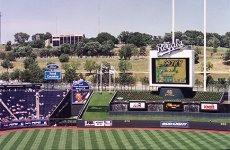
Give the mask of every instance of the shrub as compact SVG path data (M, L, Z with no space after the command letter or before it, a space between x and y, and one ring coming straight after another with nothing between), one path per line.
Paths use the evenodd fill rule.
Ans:
M69 55L67 54L61 54L59 57L59 61L62 62L68 62L69 60Z

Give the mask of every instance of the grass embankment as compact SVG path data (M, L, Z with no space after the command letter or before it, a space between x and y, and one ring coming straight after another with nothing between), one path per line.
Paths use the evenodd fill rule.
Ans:
M230 73L230 66L228 65L224 65L223 60L223 58L222 60L224 54L227 50L227 48L218 48L216 53L212 53L212 48L208 47L207 50L207 62L209 61L213 64L213 68L207 72L211 72L214 79L216 79L221 77L226 78L228 78ZM148 56L142 56L138 57L132 57L130 61L132 64L132 69L129 71L134 74L135 78L139 79L144 76L148 76L148 72L149 58ZM70 57L70 64L72 61L76 61L80 62L80 65L77 71L78 72L82 73L86 73L88 72L84 69L84 65L86 61L87 60L92 60L96 62L99 64L105 61L110 63L113 67L114 66L117 71L119 70L118 65L119 61L119 57L117 56L111 57L88 57L80 58L73 56L75 57ZM202 74L199 74L199 72L202 72L203 56L203 47L194 47L195 51L199 51L199 63L195 65L195 78L201 79L202 81ZM58 64L60 67L59 71L60 70L64 72L64 71L61 66L61 64L57 57L53 57L43 58L37 57L37 61L40 67L45 68L47 63L50 62ZM12 72L15 68L23 70L24 68L23 62L25 58L21 58L12 63L14 64L14 69L9 69L9 72ZM7 70L0 66L0 73L4 72ZM151 50L149 49L151 48L147 47L147 51ZM0 60L1 64L2 60Z

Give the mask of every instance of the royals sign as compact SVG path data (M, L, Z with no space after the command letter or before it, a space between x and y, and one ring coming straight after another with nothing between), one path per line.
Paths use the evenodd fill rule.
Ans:
M166 42L165 42L162 44L157 44L158 56L162 56L166 54L171 54L171 52L178 50L179 50L184 47L184 45L181 40L176 39L176 42L171 44L172 43Z

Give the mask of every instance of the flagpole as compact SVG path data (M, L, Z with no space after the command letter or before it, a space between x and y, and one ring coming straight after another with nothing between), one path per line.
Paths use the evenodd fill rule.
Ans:
M206 91L206 0L204 0L204 57L203 55L204 59L204 63L202 64L204 64L203 69L204 67L204 83L203 81L204 85L203 84L204 88L203 90Z

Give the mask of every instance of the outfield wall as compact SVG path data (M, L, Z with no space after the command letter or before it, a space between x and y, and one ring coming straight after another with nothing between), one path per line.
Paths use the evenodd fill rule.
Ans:
M204 118L202 117L207 118L230 118L230 113L213 113L215 112L211 113L207 112L208 113L204 112L193 112L195 113L187 112L159 112L143 111L133 111L119 112L111 111L110 110L109 115L118 116L124 115L137 116L141 115L145 116L143 115L160 116L165 116L182 117L195 117Z
M103 127L114 128L175 128L194 129L213 130L217 130L230 131L230 123L224 123L208 122L204 122L184 121L169 121L164 120L160 121L150 120L110 120L101 121L103 120L91 121L79 120L77 121L77 125L78 127L93 128L99 128Z
M48 119L43 120L45 119L34 120L36 119L32 120L24 120L18 121L20 120L16 121L2 122L0 124L0 130L15 129L20 128L24 128L39 127L46 127L50 125L50 123Z

